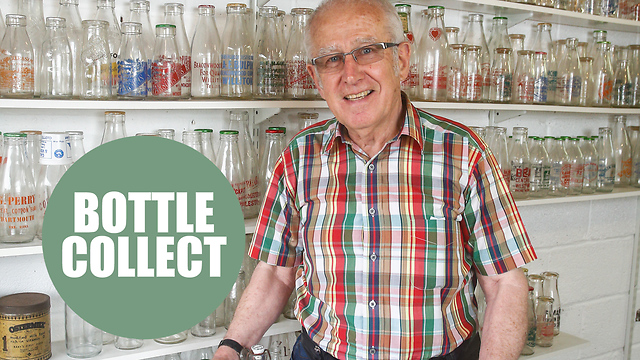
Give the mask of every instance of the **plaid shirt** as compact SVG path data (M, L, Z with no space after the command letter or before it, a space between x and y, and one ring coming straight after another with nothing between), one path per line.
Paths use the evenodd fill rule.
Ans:
M263 205L249 255L273 265L296 267L297 317L314 341L333 356L342 359L425 359L452 351L475 331L477 306L474 295L477 271L484 275L500 274L523 265L536 257L511 194L487 145L465 126L418 109L405 99L407 111L402 131L371 159L347 138L341 125L334 119L317 123L297 134L278 160Z

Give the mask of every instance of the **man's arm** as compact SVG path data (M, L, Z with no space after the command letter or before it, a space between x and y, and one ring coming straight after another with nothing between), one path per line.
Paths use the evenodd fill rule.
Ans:
M527 312L528 285L522 270L514 269L505 273L491 276L484 276L478 273L478 280L485 295L487 305L484 319L479 360L517 360L525 342L528 325Z
M236 310L234 317L225 336L238 342L244 346L249 347L259 342L266 331L279 317L295 285L295 274L296 268L289 268L269 265L261 261L254 271L249 284L245 290ZM238 360L237 352L226 346L222 346L216 351L214 359L229 359Z

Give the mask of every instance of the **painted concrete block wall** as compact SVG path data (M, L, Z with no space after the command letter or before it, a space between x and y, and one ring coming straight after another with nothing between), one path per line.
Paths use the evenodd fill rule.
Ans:
M578 359L592 360L623 359L626 325L629 320L627 310L637 216L637 199L629 198L537 206L521 206L520 211L539 258L528 267L531 273L540 273L547 270L559 272L559 289L562 307L561 331L589 340L589 344L559 353L548 358L553 360ZM640 351L636 351L631 359L640 359Z

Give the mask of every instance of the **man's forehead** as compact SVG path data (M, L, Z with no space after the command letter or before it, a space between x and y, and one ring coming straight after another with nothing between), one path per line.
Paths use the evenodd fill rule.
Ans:
M324 42L321 40L319 41L318 54L319 56L332 53L341 52L348 52L354 49L364 45L374 43L379 41L376 37L372 36L368 36L364 37L357 37L349 41L347 45L342 43L334 42ZM348 45L350 47L345 47Z

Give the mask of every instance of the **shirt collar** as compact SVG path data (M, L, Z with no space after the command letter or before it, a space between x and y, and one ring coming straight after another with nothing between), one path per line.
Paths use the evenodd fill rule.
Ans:
M419 117L416 109L403 91L401 95L405 106L406 112L403 126L399 134L390 141L397 141L401 135L405 135L414 139L419 145L422 150L424 141L422 135L420 117ZM323 151L326 155L331 149L338 137L342 142L349 143L349 138L343 132L345 131L344 126L337 121L334 116L333 120L334 124L329 129L329 136L326 137L323 146Z

